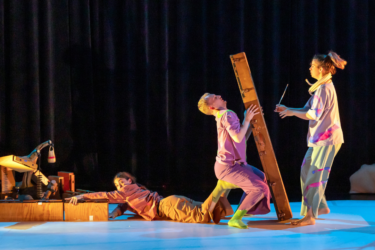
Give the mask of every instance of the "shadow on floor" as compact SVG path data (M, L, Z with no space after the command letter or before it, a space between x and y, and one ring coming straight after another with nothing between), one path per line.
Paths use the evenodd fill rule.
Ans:
M31 228L39 226L46 223L45 221L38 221L34 222L19 222L13 225L4 228L15 230L27 230Z

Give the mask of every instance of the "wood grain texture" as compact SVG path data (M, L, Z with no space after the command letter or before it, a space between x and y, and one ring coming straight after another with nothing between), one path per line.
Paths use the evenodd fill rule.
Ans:
M39 203L34 203L24 204L23 207L23 221L63 221L63 203L61 202L55 203L41 202L39 206Z
M40 206L39 203L23 203L0 203L0 221L7 222L33 221L63 221L63 202L56 202L52 203L46 202L42 202Z
M23 204L21 203L0 203L0 221L3 222L15 222L22 221L23 219Z
M2 166L0 166L0 171L1 189L2 193L6 194L7 193L11 193L13 188L15 185L15 181L12 169Z
M91 221L108 221L108 203L97 203L91 202L89 203L78 203L78 205L74 205L67 203L64 204L65 220L66 221L90 221L90 216L93 216Z

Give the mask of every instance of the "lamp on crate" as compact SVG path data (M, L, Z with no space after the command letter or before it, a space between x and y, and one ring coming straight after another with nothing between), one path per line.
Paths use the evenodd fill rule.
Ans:
M55 163L56 161L54 150L54 145L51 140L45 142L40 144L28 155L22 157L11 155L0 157L1 174L2 184L2 194L13 192L11 191L14 190L15 186L13 171L22 172L24 173L20 189L24 189L33 187L35 186L31 183L31 179L37 183L37 198L40 199L43 197L42 188L42 184L48 185L49 181L41 172L38 160L41 156L40 151L47 146L51 147L49 148L48 163Z

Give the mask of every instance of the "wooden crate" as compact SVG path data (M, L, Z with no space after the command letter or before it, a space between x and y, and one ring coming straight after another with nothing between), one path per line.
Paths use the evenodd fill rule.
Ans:
M3 222L16 222L23 221L23 203L8 203L0 202L0 221Z
M60 171L59 173L58 171L58 176L60 176L64 178L64 182L63 189L64 192L69 191L75 191L75 176L73 172L68 172Z
M92 200L90 201L86 201L80 202L76 205L69 204L68 200L64 204L65 221L108 221L108 200Z
M47 200L49 201L42 201L34 200L32 201L23 202L11 201L0 201L0 221L5 222L33 221L63 221L63 204L62 200L56 201Z
M1 187L1 191L3 194L12 193L13 187L15 186L15 182L13 170L10 168L0 166L0 175Z

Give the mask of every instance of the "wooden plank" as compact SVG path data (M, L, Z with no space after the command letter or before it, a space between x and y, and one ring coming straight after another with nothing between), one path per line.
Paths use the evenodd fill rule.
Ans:
M74 205L67 203L64 204L65 220L66 221L108 221L108 204L107 202L103 203L91 202L85 202L81 203L81 202L76 205Z
M33 203L23 203L23 221L63 221L63 202L35 202Z
M37 165L32 162L29 161L13 155L10 155L6 156L0 157L0 165L3 166L10 168L18 172L33 172L36 170L37 166Z
M48 202L39 202L34 200L29 202L7 201L0 201L0 221L14 222L27 221L63 221L63 205L62 201Z
M276 211L279 220L287 220L293 217L289 203L276 158L265 121L262 114L257 114L251 122L251 127L263 168L269 185ZM256 90L246 56L244 52L230 56L235 74L243 101L246 109L250 107L253 103L259 107L262 105L260 105Z
M38 176L40 175L41 180L43 184L47 186L49 182L49 180L43 173L38 170L36 170L32 176L32 179L36 184L38 180Z
M4 194L12 193L13 189L15 185L15 181L12 169L2 166L0 166L0 172L1 188L1 192Z
M0 222L17 222L22 221L23 217L23 204L21 203L0 203Z

